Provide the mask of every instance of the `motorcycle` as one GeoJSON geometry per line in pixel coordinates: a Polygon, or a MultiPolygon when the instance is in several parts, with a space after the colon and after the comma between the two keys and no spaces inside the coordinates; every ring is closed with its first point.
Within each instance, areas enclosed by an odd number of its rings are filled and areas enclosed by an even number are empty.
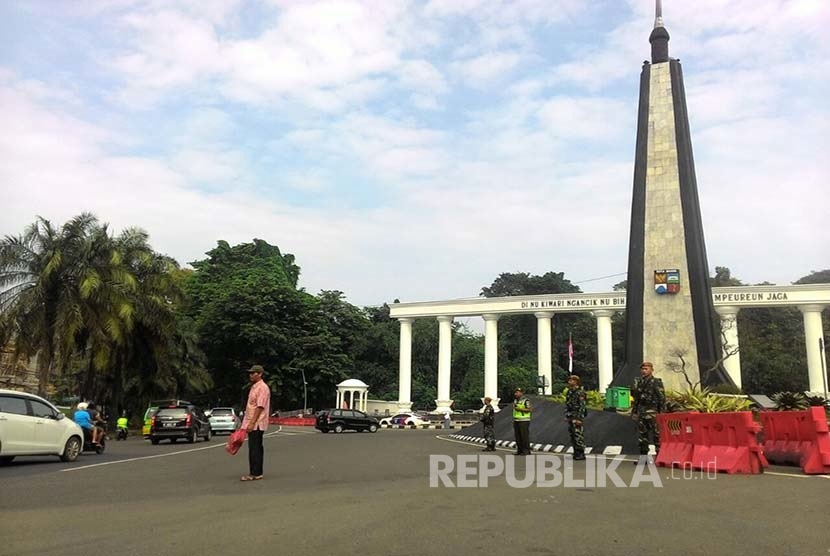
{"type": "Polygon", "coordinates": [[[117,427],[117,433],[116,440],[118,441],[123,440],[127,440],[126,439],[128,435],[128,431],[127,427],[117,427]]]}
{"type": "Polygon", "coordinates": [[[100,437],[98,444],[92,444],[92,434],[91,430],[87,429],[83,429],[84,437],[84,441],[83,452],[94,452],[98,454],[102,454],[105,450],[106,446],[106,441],[107,437],[106,432],[100,437]]]}

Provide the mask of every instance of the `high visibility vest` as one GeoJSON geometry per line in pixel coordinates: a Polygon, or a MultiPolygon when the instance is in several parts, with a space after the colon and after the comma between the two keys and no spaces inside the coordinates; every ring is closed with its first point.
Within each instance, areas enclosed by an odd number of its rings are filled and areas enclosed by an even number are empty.
{"type": "Polygon", "coordinates": [[[529,401],[527,398],[523,397],[518,400],[514,402],[513,411],[513,417],[514,421],[530,421],[532,415],[528,412],[520,411],[522,409],[526,409],[529,405],[529,401]]]}
{"type": "Polygon", "coordinates": [[[126,417],[122,417],[117,420],[117,427],[120,428],[127,428],[128,426],[128,420],[126,417]]]}

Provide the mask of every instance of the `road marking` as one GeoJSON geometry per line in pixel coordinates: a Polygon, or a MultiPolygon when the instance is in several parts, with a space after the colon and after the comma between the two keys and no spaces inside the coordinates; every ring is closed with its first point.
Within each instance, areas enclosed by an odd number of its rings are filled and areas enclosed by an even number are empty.
{"type": "MultiPolygon", "coordinates": [[[[156,454],[148,456],[144,456],[115,461],[105,462],[77,467],[62,469],[61,472],[68,472],[116,464],[152,459],[177,455],[195,452],[217,448],[225,447],[225,443],[202,447],[161,454],[156,454]]],[[[286,436],[294,436],[294,433],[282,432],[281,427],[276,431],[265,434],[264,437],[272,437],[277,435],[286,436]]]]}
{"type": "Polygon", "coordinates": [[[764,471],[764,474],[767,475],[784,476],[798,478],[817,478],[830,479],[830,475],[810,475],[790,473],[778,472],[764,471]]]}

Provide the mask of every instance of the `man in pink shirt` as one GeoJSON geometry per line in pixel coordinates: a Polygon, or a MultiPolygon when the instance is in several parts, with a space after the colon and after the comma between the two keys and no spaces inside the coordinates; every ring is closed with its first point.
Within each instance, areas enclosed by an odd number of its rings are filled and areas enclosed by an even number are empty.
{"type": "Polygon", "coordinates": [[[251,385],[245,410],[242,426],[248,433],[249,465],[249,474],[241,477],[241,481],[248,481],[259,480],[263,478],[263,460],[264,456],[263,439],[264,433],[267,429],[270,412],[270,387],[261,379],[265,371],[261,365],[254,365],[247,371],[251,385]]]}

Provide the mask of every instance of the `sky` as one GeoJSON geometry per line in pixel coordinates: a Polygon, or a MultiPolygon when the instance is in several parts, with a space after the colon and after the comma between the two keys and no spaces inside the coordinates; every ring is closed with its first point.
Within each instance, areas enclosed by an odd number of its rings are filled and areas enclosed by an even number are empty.
{"type": "MultiPolygon", "coordinates": [[[[475,297],[502,272],[561,272],[587,292],[607,292],[626,272],[640,68],[650,56],[648,37],[654,22],[653,0],[449,0],[411,1],[159,0],[65,1],[5,0],[0,11],[0,236],[20,234],[39,215],[58,224],[89,210],[117,231],[135,225],[148,231],[153,247],[185,264],[200,259],[222,239],[234,244],[261,238],[296,256],[306,291],[341,290],[355,305],[475,297]]],[[[683,66],[709,267],[726,266],[743,282],[788,284],[813,271],[830,268],[830,156],[830,32],[830,2],[819,0],[663,0],[670,52],[683,66]]]]}

